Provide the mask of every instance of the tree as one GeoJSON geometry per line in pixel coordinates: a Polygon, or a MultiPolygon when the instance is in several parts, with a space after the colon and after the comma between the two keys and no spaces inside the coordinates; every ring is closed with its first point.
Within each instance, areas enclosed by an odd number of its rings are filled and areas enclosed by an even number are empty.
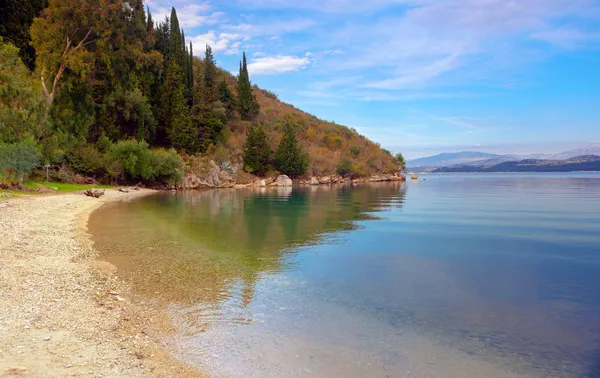
{"type": "Polygon", "coordinates": [[[4,37],[5,41],[14,44],[19,50],[19,55],[26,66],[32,71],[35,69],[36,52],[31,43],[31,38],[29,30],[34,19],[48,4],[48,0],[5,0],[0,2],[0,37],[4,37]]]}
{"type": "Polygon", "coordinates": [[[254,126],[249,129],[247,135],[247,140],[243,158],[246,170],[259,176],[265,175],[269,170],[269,164],[271,155],[271,151],[268,140],[267,134],[262,126],[258,125],[259,126],[254,126]]]}
{"type": "Polygon", "coordinates": [[[395,155],[395,162],[399,165],[400,169],[400,170],[404,170],[406,167],[405,160],[401,152],[395,155]]]}
{"type": "Polygon", "coordinates": [[[95,30],[92,24],[96,18],[98,7],[90,4],[90,0],[62,0],[51,2],[49,7],[43,11],[39,18],[35,19],[31,28],[31,34],[34,47],[38,55],[38,63],[42,87],[47,104],[51,105],[56,97],[60,80],[67,68],[76,73],[82,73],[89,69],[91,65],[90,53],[84,48],[95,41],[95,30]]]}
{"type": "Polygon", "coordinates": [[[223,78],[219,85],[218,89],[219,93],[219,99],[225,108],[227,113],[227,117],[230,118],[233,116],[236,106],[235,102],[235,98],[232,92],[228,86],[225,78],[223,78]]]}
{"type": "Polygon", "coordinates": [[[238,78],[238,110],[242,119],[245,120],[250,120],[258,115],[260,109],[253,92],[251,83],[249,77],[245,52],[244,51],[242,62],[240,62],[240,68],[238,78]]]}
{"type": "Polygon", "coordinates": [[[167,67],[165,75],[165,80],[162,87],[161,110],[161,121],[165,132],[171,145],[177,148],[184,150],[189,153],[193,153],[197,152],[198,146],[198,130],[193,126],[185,96],[185,87],[182,75],[182,70],[175,60],[172,60],[167,63],[167,67]]]}
{"type": "Polygon", "coordinates": [[[16,142],[28,137],[40,138],[43,130],[43,123],[45,119],[45,102],[39,84],[19,58],[19,49],[13,45],[4,43],[0,36],[0,142],[16,142]]]}
{"type": "Polygon", "coordinates": [[[281,172],[292,177],[297,177],[303,175],[306,171],[308,167],[308,154],[299,148],[296,136],[296,131],[288,121],[284,126],[284,134],[281,140],[277,151],[275,157],[276,168],[281,172]]]}
{"type": "Polygon", "coordinates": [[[182,48],[183,44],[183,38],[181,32],[177,15],[175,8],[173,7],[171,12],[169,34],[169,40],[167,58],[169,60],[175,60],[179,66],[181,68],[185,67],[182,48]]]}
{"type": "Polygon", "coordinates": [[[9,187],[15,185],[22,186],[24,180],[34,169],[40,165],[41,157],[39,147],[31,137],[27,137],[15,143],[4,143],[0,142],[0,186],[9,187]]]}
{"type": "Polygon", "coordinates": [[[353,169],[352,162],[349,158],[345,157],[340,161],[340,162],[336,170],[339,175],[344,176],[345,176],[352,173],[353,169]]]}

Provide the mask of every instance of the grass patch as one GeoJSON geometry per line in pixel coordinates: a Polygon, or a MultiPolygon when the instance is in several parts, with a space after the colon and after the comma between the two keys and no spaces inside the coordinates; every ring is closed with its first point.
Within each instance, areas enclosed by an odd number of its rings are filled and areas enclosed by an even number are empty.
{"type": "Polygon", "coordinates": [[[94,188],[106,188],[104,189],[112,188],[112,186],[104,185],[93,185],[77,184],[56,182],[34,181],[29,181],[23,186],[27,189],[38,189],[40,184],[41,185],[57,192],[72,192],[94,188]]]}

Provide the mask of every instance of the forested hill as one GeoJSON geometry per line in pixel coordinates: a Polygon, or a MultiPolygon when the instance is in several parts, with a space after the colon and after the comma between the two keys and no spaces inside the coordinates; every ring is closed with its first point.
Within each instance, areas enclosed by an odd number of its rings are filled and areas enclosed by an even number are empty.
{"type": "Polygon", "coordinates": [[[203,60],[194,56],[194,46],[186,44],[185,33],[180,27],[175,8],[166,20],[154,20],[141,0],[9,0],[0,7],[0,102],[0,180],[5,186],[21,182],[33,168],[48,164],[66,179],[74,173],[120,181],[172,181],[181,177],[182,169],[198,158],[213,159],[226,166],[239,166],[252,173],[262,175],[276,170],[296,176],[321,175],[335,173],[363,176],[398,170],[398,165],[391,154],[349,128],[320,120],[278,100],[276,95],[251,85],[245,54],[241,58],[238,76],[234,76],[218,67],[210,46],[202,46],[203,60]],[[250,144],[246,143],[247,135],[253,135],[250,144]],[[16,167],[15,159],[23,163],[16,167]]]}

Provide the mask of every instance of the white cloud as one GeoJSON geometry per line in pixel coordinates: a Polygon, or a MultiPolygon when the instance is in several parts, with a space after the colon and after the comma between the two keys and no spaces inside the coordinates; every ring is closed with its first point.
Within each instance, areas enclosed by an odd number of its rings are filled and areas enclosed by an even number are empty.
{"type": "MultiPolygon", "coordinates": [[[[212,7],[207,3],[202,3],[198,4],[182,4],[182,7],[176,4],[177,16],[181,28],[192,28],[204,25],[215,25],[222,19],[225,14],[217,11],[210,13],[212,7]]],[[[162,22],[166,17],[170,17],[171,13],[171,4],[169,2],[156,0],[148,0],[147,3],[153,15],[153,19],[157,22],[162,22]]]]}
{"type": "Polygon", "coordinates": [[[223,52],[226,54],[237,54],[241,45],[241,41],[237,41],[242,37],[239,34],[225,33],[216,34],[216,32],[211,30],[209,32],[190,38],[190,40],[195,47],[195,55],[200,56],[204,53],[204,46],[210,45],[214,53],[215,52],[223,52]]]}
{"type": "Polygon", "coordinates": [[[248,65],[248,70],[250,74],[260,75],[261,74],[279,74],[287,72],[296,71],[303,69],[310,63],[309,57],[285,56],[272,56],[270,57],[262,57],[254,59],[248,65]]]}

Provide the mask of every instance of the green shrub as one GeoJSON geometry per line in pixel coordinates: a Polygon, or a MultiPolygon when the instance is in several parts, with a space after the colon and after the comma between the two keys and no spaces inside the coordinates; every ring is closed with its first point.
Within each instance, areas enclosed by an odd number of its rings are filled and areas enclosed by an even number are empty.
{"type": "Polygon", "coordinates": [[[113,177],[123,179],[129,181],[138,179],[147,180],[152,179],[153,173],[150,164],[150,157],[149,146],[146,142],[133,140],[124,140],[113,144],[107,154],[107,159],[111,168],[109,171],[113,177]]]}
{"type": "Polygon", "coordinates": [[[337,168],[337,173],[342,176],[345,176],[352,173],[353,171],[352,162],[351,160],[347,158],[343,158],[340,162],[337,168]]]}
{"type": "Polygon", "coordinates": [[[153,171],[152,178],[154,181],[165,182],[169,184],[177,183],[183,181],[183,160],[174,149],[166,149],[161,148],[150,150],[150,165],[153,171]]]}
{"type": "Polygon", "coordinates": [[[83,145],[71,149],[67,154],[67,161],[72,169],[76,172],[86,175],[100,176],[105,174],[106,170],[106,163],[104,155],[100,152],[92,145],[83,145]]]}
{"type": "Polygon", "coordinates": [[[112,146],[107,154],[107,171],[114,178],[131,182],[131,181],[140,180],[148,182],[163,182],[171,184],[181,181],[183,177],[183,162],[181,158],[174,149],[167,150],[162,148],[150,150],[147,142],[132,140],[118,141],[112,146]]]}
{"type": "Polygon", "coordinates": [[[15,143],[0,143],[0,186],[7,187],[16,186],[22,186],[25,178],[36,168],[40,166],[41,162],[41,152],[39,147],[31,136],[15,143]]]}
{"type": "Polygon", "coordinates": [[[96,143],[96,146],[99,152],[105,153],[109,151],[112,145],[112,143],[108,137],[106,135],[102,134],[98,139],[96,143]]]}
{"type": "Polygon", "coordinates": [[[351,147],[349,151],[350,156],[354,157],[354,158],[358,156],[360,154],[361,150],[359,146],[353,145],[351,147]]]}

